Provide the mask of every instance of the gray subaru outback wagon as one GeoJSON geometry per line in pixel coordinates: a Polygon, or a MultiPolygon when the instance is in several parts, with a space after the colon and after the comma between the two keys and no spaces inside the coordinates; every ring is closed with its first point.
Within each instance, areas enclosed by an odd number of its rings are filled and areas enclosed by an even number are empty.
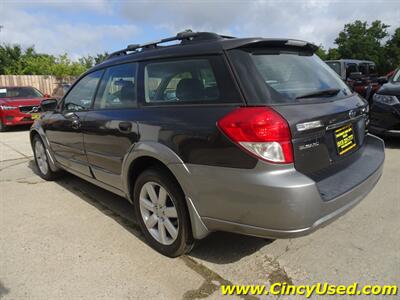
{"type": "Polygon", "coordinates": [[[45,100],[41,106],[43,113],[31,128],[30,137],[39,173],[44,179],[51,180],[65,170],[103,188],[125,197],[133,204],[137,219],[149,244],[161,253],[173,257],[190,251],[196,239],[201,239],[214,231],[225,231],[267,238],[286,238],[304,235],[331,221],[351,208],[368,194],[381,176],[384,159],[384,144],[382,140],[368,133],[366,127],[368,121],[367,102],[351,91],[335,72],[315,55],[317,47],[307,42],[287,39],[236,38],[205,32],[182,32],[173,37],[141,45],[131,45],[110,55],[107,60],[89,70],[78,79],[59,103],[54,100],[45,100]]]}

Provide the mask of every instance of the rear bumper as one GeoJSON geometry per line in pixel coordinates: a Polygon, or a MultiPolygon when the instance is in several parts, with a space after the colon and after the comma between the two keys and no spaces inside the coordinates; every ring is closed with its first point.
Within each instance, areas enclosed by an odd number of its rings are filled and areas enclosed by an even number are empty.
{"type": "Polygon", "coordinates": [[[289,238],[307,234],[322,226],[327,224],[350,209],[365,197],[373,188],[381,176],[384,158],[384,143],[378,138],[368,134],[362,153],[357,160],[345,169],[319,183],[296,171],[293,166],[277,166],[259,162],[255,169],[248,170],[188,165],[192,179],[196,184],[196,189],[192,188],[190,196],[205,226],[211,231],[226,231],[256,236],[272,238],[289,238]],[[321,189],[329,187],[339,193],[328,200],[323,196],[321,189]],[[346,183],[347,179],[351,184],[346,183]],[[340,187],[344,185],[346,189],[340,187]]]}

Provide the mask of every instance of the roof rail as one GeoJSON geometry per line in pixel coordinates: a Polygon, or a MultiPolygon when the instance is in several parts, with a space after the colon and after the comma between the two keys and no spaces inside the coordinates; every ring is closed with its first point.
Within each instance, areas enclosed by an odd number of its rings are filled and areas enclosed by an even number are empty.
{"type": "Polygon", "coordinates": [[[181,41],[181,43],[186,43],[191,41],[195,39],[198,40],[204,40],[226,38],[234,38],[230,36],[220,35],[210,32],[194,32],[189,29],[182,32],[177,33],[176,36],[171,37],[149,42],[141,44],[134,44],[128,45],[125,49],[119,50],[110,54],[106,59],[107,60],[114,57],[128,54],[128,52],[137,52],[140,50],[142,51],[146,49],[151,49],[155,48],[160,44],[169,42],[174,41],[181,41]]]}

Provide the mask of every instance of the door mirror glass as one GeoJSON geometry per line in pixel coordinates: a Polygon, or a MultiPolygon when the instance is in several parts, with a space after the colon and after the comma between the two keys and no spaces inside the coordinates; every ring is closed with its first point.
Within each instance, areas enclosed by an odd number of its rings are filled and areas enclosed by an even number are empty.
{"type": "Polygon", "coordinates": [[[41,101],[40,108],[42,112],[55,111],[57,107],[58,103],[59,102],[55,99],[46,99],[41,101]]]}

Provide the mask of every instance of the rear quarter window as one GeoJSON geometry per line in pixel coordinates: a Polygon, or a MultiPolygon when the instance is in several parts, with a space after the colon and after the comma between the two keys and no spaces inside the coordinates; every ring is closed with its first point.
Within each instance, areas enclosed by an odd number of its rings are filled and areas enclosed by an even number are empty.
{"type": "Polygon", "coordinates": [[[155,104],[159,105],[166,104],[197,104],[238,103],[242,102],[240,95],[237,91],[236,86],[222,56],[213,56],[210,57],[170,59],[166,60],[145,63],[144,68],[144,98],[146,104],[155,104]]]}

